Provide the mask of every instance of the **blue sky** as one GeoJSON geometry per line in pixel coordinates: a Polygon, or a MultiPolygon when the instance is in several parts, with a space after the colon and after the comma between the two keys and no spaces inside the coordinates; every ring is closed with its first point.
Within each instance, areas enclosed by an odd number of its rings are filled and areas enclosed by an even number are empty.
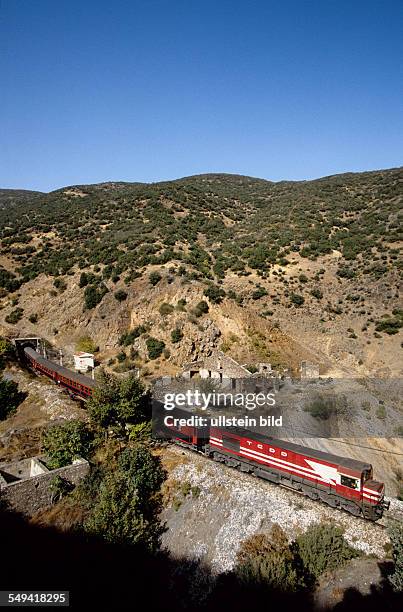
{"type": "Polygon", "coordinates": [[[1,21],[0,26],[0,187],[51,190],[65,185],[98,182],[107,180],[158,181],[206,172],[231,172],[271,179],[307,179],[342,172],[402,166],[403,120],[403,5],[401,1],[343,0],[243,0],[179,0],[0,0],[1,21]]]}

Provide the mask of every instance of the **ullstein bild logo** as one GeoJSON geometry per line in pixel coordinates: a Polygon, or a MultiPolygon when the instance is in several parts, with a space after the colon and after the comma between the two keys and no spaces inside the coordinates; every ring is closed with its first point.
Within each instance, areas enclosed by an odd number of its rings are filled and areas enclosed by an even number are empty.
{"type": "Polygon", "coordinates": [[[168,393],[164,394],[164,407],[167,411],[182,407],[194,407],[203,410],[214,407],[224,407],[226,408],[231,407],[244,408],[248,410],[254,410],[266,406],[274,407],[276,403],[274,393],[237,393],[233,394],[229,393],[208,392],[208,393],[197,390],[188,390],[183,393],[168,393]]]}

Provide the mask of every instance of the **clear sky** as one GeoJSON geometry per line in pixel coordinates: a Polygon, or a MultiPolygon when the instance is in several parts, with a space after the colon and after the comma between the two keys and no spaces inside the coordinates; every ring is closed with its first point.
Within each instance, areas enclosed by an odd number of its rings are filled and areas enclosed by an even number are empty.
{"type": "Polygon", "coordinates": [[[402,166],[403,136],[403,2],[399,0],[39,0],[0,0],[0,187],[49,190],[67,185],[111,180],[158,181],[207,172],[232,172],[275,180],[312,178],[342,172],[402,166]]]}

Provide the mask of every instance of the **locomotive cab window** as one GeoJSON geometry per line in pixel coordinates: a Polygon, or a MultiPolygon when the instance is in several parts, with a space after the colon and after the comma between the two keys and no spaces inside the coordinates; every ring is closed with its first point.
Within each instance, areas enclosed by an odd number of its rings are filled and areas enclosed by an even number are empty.
{"type": "Polygon", "coordinates": [[[340,479],[341,485],[346,486],[353,489],[358,489],[359,487],[359,482],[357,479],[341,475],[340,479]]]}

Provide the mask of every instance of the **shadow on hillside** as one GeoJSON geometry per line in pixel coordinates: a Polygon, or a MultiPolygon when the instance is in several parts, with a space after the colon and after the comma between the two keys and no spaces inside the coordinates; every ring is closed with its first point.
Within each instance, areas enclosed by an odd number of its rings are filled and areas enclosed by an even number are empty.
{"type": "MultiPolygon", "coordinates": [[[[2,565],[0,577],[0,590],[70,590],[70,606],[74,609],[101,609],[127,610],[139,607],[155,611],[186,610],[211,612],[217,610],[244,611],[248,609],[258,609],[273,610],[281,605],[281,610],[297,607],[299,612],[314,609],[310,595],[276,593],[269,589],[242,585],[230,574],[220,576],[215,584],[208,568],[196,562],[180,559],[175,560],[164,554],[153,556],[140,548],[111,545],[93,538],[88,538],[72,533],[63,533],[52,528],[33,526],[16,513],[0,510],[0,534],[2,565]]],[[[398,609],[399,601],[385,587],[365,597],[353,590],[346,592],[343,602],[336,609],[343,612],[349,610],[368,612],[382,607],[382,612],[398,609]]]]}

